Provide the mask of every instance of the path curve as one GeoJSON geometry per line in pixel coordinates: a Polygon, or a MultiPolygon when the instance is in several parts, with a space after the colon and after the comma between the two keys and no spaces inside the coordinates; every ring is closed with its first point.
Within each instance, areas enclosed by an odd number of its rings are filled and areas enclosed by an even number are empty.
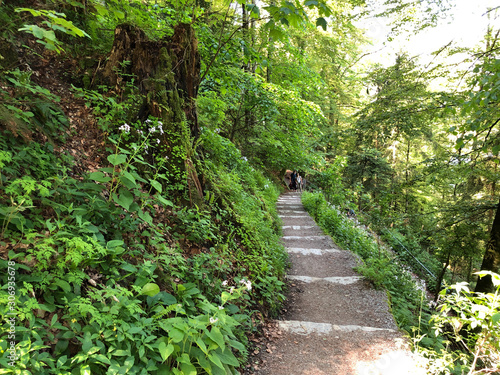
{"type": "Polygon", "coordinates": [[[283,242],[289,254],[291,267],[287,276],[290,285],[288,308],[276,323],[277,332],[267,345],[267,349],[261,353],[252,373],[258,375],[382,375],[426,374],[422,369],[417,368],[411,354],[405,349],[406,344],[402,334],[398,330],[390,311],[386,293],[380,290],[376,290],[353,269],[359,260],[353,253],[339,248],[316,224],[303,207],[299,193],[282,194],[278,202],[278,211],[283,223],[283,242]]]}

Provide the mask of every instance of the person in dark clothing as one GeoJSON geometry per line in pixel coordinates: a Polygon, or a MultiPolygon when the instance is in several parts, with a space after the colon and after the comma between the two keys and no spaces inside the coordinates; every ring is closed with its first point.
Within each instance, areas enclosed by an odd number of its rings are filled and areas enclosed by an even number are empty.
{"type": "Polygon", "coordinates": [[[297,184],[296,186],[297,180],[297,172],[295,171],[294,170],[291,176],[291,187],[289,187],[293,190],[296,190],[297,188],[297,184]]]}

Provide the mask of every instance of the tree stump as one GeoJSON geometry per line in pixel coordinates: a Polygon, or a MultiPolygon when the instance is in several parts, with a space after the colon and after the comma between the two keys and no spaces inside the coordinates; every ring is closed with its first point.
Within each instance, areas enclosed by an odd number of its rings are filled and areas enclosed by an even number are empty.
{"type": "Polygon", "coordinates": [[[126,83],[133,79],[144,99],[137,114],[138,120],[145,121],[150,115],[162,120],[165,131],[161,139],[162,156],[169,158],[169,165],[172,173],[179,174],[180,170],[187,180],[191,201],[203,199],[203,192],[193,162],[193,143],[199,136],[199,129],[195,104],[200,80],[200,61],[194,29],[188,24],[180,24],[175,27],[173,36],[159,41],[150,41],[142,30],[129,24],[121,24],[115,30],[115,36],[112,49],[102,74],[104,81],[113,87],[117,93],[123,93],[126,83]]]}

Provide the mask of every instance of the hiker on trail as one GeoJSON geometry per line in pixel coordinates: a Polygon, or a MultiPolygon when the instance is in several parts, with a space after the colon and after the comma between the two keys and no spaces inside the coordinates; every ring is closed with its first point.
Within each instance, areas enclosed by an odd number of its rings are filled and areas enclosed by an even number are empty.
{"type": "Polygon", "coordinates": [[[291,180],[290,189],[295,190],[297,189],[297,172],[295,171],[294,170],[291,176],[291,180]]]}
{"type": "Polygon", "coordinates": [[[299,173],[298,175],[297,173],[297,188],[298,188],[301,193],[302,191],[302,178],[299,173]]]}

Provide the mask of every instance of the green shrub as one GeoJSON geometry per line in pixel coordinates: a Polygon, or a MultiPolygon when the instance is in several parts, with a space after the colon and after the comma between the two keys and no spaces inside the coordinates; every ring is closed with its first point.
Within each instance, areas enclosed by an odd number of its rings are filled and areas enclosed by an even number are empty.
{"type": "MultiPolygon", "coordinates": [[[[107,159],[111,166],[79,176],[68,177],[72,159],[53,153],[47,143],[32,142],[28,145],[3,135],[0,143],[6,146],[0,156],[0,217],[3,235],[0,244],[8,253],[8,260],[0,260],[0,266],[8,269],[10,263],[15,276],[16,352],[16,367],[9,366],[10,343],[3,336],[0,344],[3,373],[46,374],[102,374],[125,373],[136,374],[191,373],[232,374],[246,360],[247,333],[254,329],[251,317],[255,309],[276,312],[283,300],[283,278],[286,262],[286,254],[280,242],[278,217],[274,206],[280,192],[262,173],[250,165],[230,142],[214,136],[214,144],[204,140],[203,148],[212,156],[202,164],[208,187],[203,205],[190,207],[178,206],[169,195],[167,170],[161,160],[143,157],[145,148],[155,151],[150,131],[147,135],[128,133],[116,126],[111,118],[108,122],[115,148],[107,159]],[[21,174],[16,165],[29,166],[21,174]]],[[[1,274],[0,317],[4,322],[10,311],[8,273],[1,274]]]]}
{"type": "Polygon", "coordinates": [[[420,353],[429,359],[430,373],[435,374],[469,374],[498,373],[500,360],[500,275],[485,271],[475,273],[480,276],[491,275],[495,289],[494,293],[472,293],[467,283],[461,283],[447,287],[440,292],[438,308],[430,320],[431,325],[416,338],[416,346],[420,353]]]}

